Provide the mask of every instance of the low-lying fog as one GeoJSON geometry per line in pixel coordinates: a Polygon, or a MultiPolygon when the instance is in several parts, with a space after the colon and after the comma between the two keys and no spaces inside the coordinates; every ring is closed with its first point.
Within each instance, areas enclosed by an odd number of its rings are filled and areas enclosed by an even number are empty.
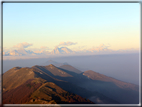
{"type": "Polygon", "coordinates": [[[81,56],[71,56],[65,57],[47,58],[34,59],[16,60],[3,60],[3,72],[5,72],[13,67],[19,66],[20,67],[30,67],[36,65],[40,65],[43,63],[47,62],[48,60],[52,60],[57,62],[62,63],[66,62],[76,68],[84,72],[84,71],[88,70],[92,70],[99,73],[104,74],[104,75],[112,77],[119,80],[127,82],[137,84],[138,86],[139,82],[139,54],[137,53],[133,54],[119,54],[99,55],[81,56]]]}

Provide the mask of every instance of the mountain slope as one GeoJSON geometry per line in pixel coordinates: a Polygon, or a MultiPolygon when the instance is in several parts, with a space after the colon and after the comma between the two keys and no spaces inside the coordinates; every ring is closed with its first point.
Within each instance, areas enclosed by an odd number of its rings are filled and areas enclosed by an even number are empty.
{"type": "Polygon", "coordinates": [[[93,81],[91,82],[85,82],[84,84],[80,84],[80,86],[85,88],[89,90],[93,90],[101,93],[106,96],[110,96],[108,97],[114,99],[117,101],[123,104],[138,104],[139,102],[139,87],[136,85],[132,84],[117,80],[113,78],[109,77],[106,76],[95,72],[90,70],[83,72],[83,75],[91,79],[93,81]]]}
{"type": "Polygon", "coordinates": [[[35,66],[31,67],[39,71],[44,71],[42,72],[46,73],[51,76],[57,79],[69,82],[76,85],[81,84],[79,83],[87,80],[85,79],[89,80],[84,76],[80,75],[77,73],[63,69],[59,67],[57,67],[52,64],[51,64],[47,66],[35,66]]]}
{"type": "MultiPolygon", "coordinates": [[[[67,82],[54,78],[46,73],[40,70],[35,69],[34,67],[32,68],[25,68],[15,67],[4,73],[3,80],[3,103],[6,104],[11,104],[16,103],[14,104],[27,103],[55,103],[94,103],[90,101],[85,99],[78,95],[71,93],[72,92],[71,90],[81,90],[83,88],[80,88],[67,82]],[[69,92],[68,92],[63,89],[65,89],[71,91],[69,92]],[[51,99],[47,99],[47,97],[48,95],[48,98],[52,98],[51,99]],[[57,84],[59,85],[56,85],[57,84]],[[71,88],[72,86],[72,89],[71,88]],[[82,100],[79,100],[80,99],[82,100]]],[[[82,92],[86,92],[88,91],[84,91],[82,92]]],[[[81,91],[80,95],[82,93],[81,91]]]]}
{"type": "MultiPolygon", "coordinates": [[[[98,92],[102,94],[111,99],[113,99],[120,103],[125,104],[130,103],[134,103],[134,104],[138,103],[138,94],[139,94],[138,90],[138,86],[133,84],[122,82],[124,81],[120,81],[113,78],[108,77],[104,75],[97,73],[93,71],[87,71],[83,73],[79,74],[76,73],[62,68],[53,66],[54,70],[55,68],[57,73],[58,70],[60,70],[67,73],[68,74],[72,76],[63,76],[65,77],[56,74],[55,72],[53,73],[52,69],[47,69],[45,66],[44,72],[45,72],[51,76],[60,80],[66,81],[70,83],[75,84],[77,86],[79,86],[88,90],[92,92],[98,92]],[[89,80],[89,74],[91,78],[89,80]],[[93,81],[93,77],[94,75],[94,79],[93,81]],[[123,99],[122,97],[123,95],[123,99]]],[[[94,97],[92,95],[91,97],[88,98],[93,99],[94,99],[94,97]]],[[[96,101],[96,97],[95,96],[95,100],[91,100],[95,102],[96,101]]],[[[42,66],[40,69],[43,68],[42,66]]],[[[108,100],[107,104],[109,102],[108,100]]],[[[103,99],[102,97],[101,100],[103,99]]],[[[49,67],[48,65],[47,67],[49,67]]],[[[99,96],[100,98],[100,95],[99,96]]]]}
{"type": "MultiPolygon", "coordinates": [[[[74,73],[70,71],[64,70],[54,66],[55,65],[41,66],[35,65],[37,66],[30,67],[32,68],[27,68],[15,67],[11,69],[5,73],[4,72],[3,81],[3,91],[5,94],[3,95],[9,96],[10,92],[11,92],[12,95],[13,91],[15,93],[15,91],[14,91],[11,90],[15,90],[18,92],[20,92],[19,89],[24,89],[23,86],[24,85],[26,81],[31,80],[36,80],[38,84],[39,83],[44,84],[47,80],[47,82],[51,82],[55,84],[64,90],[69,92],[72,93],[76,94],[82,97],[90,98],[91,96],[95,96],[95,99],[92,101],[96,103],[101,103],[96,99],[100,99],[104,102],[102,103],[117,103],[118,105],[118,102],[114,100],[110,99],[107,97],[99,93],[93,91],[89,91],[85,89],[80,87],[73,83],[81,83],[77,81],[79,81],[80,77],[78,79],[77,77],[81,74],[74,73]],[[23,88],[18,88],[21,87],[23,88]],[[61,69],[61,73],[60,71],[61,69]],[[63,75],[62,73],[63,71],[63,75]],[[38,78],[38,82],[37,80],[38,78]]],[[[17,93],[16,93],[16,95],[21,95],[17,93]]],[[[34,92],[32,91],[34,90],[30,91],[28,92],[34,92]]],[[[20,99],[19,96],[18,98],[20,99]]],[[[21,91],[22,93],[22,90],[21,91]]]]}
{"type": "Polygon", "coordinates": [[[35,75],[33,71],[33,69],[27,68],[15,67],[11,69],[3,74],[3,91],[6,91],[17,87],[25,82],[30,79],[33,79],[35,75]]]}
{"type": "Polygon", "coordinates": [[[79,74],[82,73],[81,71],[75,68],[70,65],[63,65],[58,68],[60,68],[70,71],[74,72],[79,74]]]}
{"type": "Polygon", "coordinates": [[[88,100],[88,101],[83,98],[82,97],[72,93],[70,93],[64,90],[52,82],[47,82],[44,84],[35,91],[31,96],[32,99],[36,99],[38,95],[38,99],[39,98],[46,101],[47,103],[47,101],[50,102],[54,100],[54,102],[59,103],[57,104],[72,103],[87,103],[85,104],[94,103],[92,102],[88,100]]]}
{"type": "Polygon", "coordinates": [[[70,104],[68,103],[74,104],[72,103],[78,104],[78,103],[82,104],[87,104],[94,103],[89,100],[87,100],[83,98],[82,97],[72,93],[70,93],[64,90],[52,82],[45,82],[39,81],[40,79],[31,79],[25,82],[25,83],[14,89],[7,91],[3,93],[3,104],[21,104],[19,103],[26,104],[58,104],[70,104]]]}
{"type": "Polygon", "coordinates": [[[92,79],[93,80],[98,80],[108,82],[113,82],[114,83],[121,88],[130,88],[134,90],[138,91],[138,86],[133,84],[128,83],[121,81],[115,79],[104,75],[102,74],[100,74],[91,70],[87,70],[89,71],[86,71],[82,74],[86,76],[87,76],[87,77],[92,79]]]}
{"type": "Polygon", "coordinates": [[[55,75],[53,76],[67,77],[71,77],[73,76],[59,69],[55,66],[52,64],[51,64],[47,66],[33,66],[32,68],[39,70],[41,70],[49,74],[52,76],[55,75]],[[51,75],[51,74],[52,74],[53,75],[51,75]]]}
{"type": "Polygon", "coordinates": [[[8,91],[5,91],[3,94],[3,104],[16,104],[25,103],[30,100],[30,97],[29,97],[40,85],[41,87],[41,83],[36,83],[30,82],[35,79],[30,79],[28,80],[24,83],[21,85],[19,85],[19,86],[8,91]]]}

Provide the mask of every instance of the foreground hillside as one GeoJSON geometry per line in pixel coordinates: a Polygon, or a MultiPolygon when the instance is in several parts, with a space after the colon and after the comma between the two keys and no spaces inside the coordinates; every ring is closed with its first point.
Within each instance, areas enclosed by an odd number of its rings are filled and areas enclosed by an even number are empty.
{"type": "Polygon", "coordinates": [[[138,86],[136,85],[120,81],[115,79],[95,72],[90,70],[86,71],[83,73],[75,68],[69,65],[62,65],[61,67],[57,67],[51,64],[50,65],[44,66],[39,66],[37,65],[30,68],[27,67],[23,68],[19,67],[15,67],[4,73],[3,78],[3,103],[7,104],[8,103],[29,103],[39,103],[37,104],[43,103],[50,104],[48,103],[67,104],[72,103],[77,104],[81,104],[79,103],[86,104],[94,103],[103,104],[138,104],[139,99],[139,93],[138,86]]]}
{"type": "Polygon", "coordinates": [[[6,104],[38,104],[83,104],[88,104],[92,103],[92,104],[94,103],[89,100],[87,100],[78,95],[71,93],[68,92],[64,90],[55,84],[51,82],[43,82],[39,80],[41,79],[32,79],[27,81],[23,84],[14,89],[7,91],[3,93],[3,103],[6,104]]]}
{"type": "MultiPolygon", "coordinates": [[[[3,104],[73,104],[88,104],[93,103],[93,102],[73,93],[66,91],[61,88],[54,83],[52,82],[47,82],[47,80],[43,79],[38,76],[39,74],[44,75],[43,73],[32,68],[25,68],[15,67],[8,71],[3,75],[3,104]]],[[[49,76],[49,81],[60,81],[49,76]]]]}

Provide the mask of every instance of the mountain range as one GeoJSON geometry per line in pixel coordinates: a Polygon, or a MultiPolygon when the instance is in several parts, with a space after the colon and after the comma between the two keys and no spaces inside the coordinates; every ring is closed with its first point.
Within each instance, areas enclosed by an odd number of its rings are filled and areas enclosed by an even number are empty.
{"type": "Polygon", "coordinates": [[[134,49],[122,50],[118,50],[116,51],[108,49],[107,48],[105,45],[101,45],[98,47],[89,49],[79,50],[74,51],[70,49],[67,47],[59,47],[57,46],[51,51],[44,49],[29,50],[25,50],[25,48],[19,48],[15,50],[4,50],[3,53],[4,56],[18,56],[33,55],[52,55],[50,56],[55,55],[85,55],[100,54],[104,54],[113,53],[111,54],[120,53],[129,53],[129,52],[133,53],[138,52],[138,49],[134,49]]]}
{"type": "Polygon", "coordinates": [[[58,67],[52,64],[44,66],[42,66],[37,65],[30,67],[15,67],[9,70],[3,74],[3,104],[22,104],[20,103],[29,104],[33,103],[36,104],[42,104],[46,103],[47,104],[62,104],[95,104],[138,104],[139,102],[139,87],[136,85],[124,82],[98,73],[94,71],[89,70],[84,72],[82,72],[79,70],[68,64],[69,65],[62,65],[58,67]]]}
{"type": "Polygon", "coordinates": [[[56,47],[55,48],[51,53],[52,54],[66,54],[73,53],[73,51],[66,47],[60,47],[62,48],[56,47]]]}
{"type": "Polygon", "coordinates": [[[42,51],[39,53],[33,51],[27,50],[26,50],[23,48],[24,49],[12,50],[8,52],[3,52],[3,55],[6,56],[17,56],[30,55],[41,55],[41,54],[54,55],[67,54],[76,53],[70,49],[66,47],[55,47],[55,49],[54,49],[50,52],[45,52],[43,51],[42,53],[42,51]]]}

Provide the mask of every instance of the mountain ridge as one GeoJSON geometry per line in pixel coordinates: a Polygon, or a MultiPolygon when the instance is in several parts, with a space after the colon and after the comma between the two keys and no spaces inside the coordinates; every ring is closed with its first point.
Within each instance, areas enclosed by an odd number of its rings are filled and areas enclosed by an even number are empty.
{"type": "MultiPolygon", "coordinates": [[[[131,88],[136,85],[131,83],[127,83],[123,81],[115,79],[111,77],[106,76],[102,74],[95,72],[91,70],[87,70],[89,71],[86,71],[82,74],[86,76],[87,76],[87,77],[92,79],[93,80],[98,80],[110,82],[110,81],[118,84],[119,87],[120,83],[122,85],[123,83],[123,87],[124,86],[129,88],[129,86],[127,86],[128,84],[132,87],[131,88]],[[127,85],[126,85],[126,84],[127,84],[127,85]]],[[[134,87],[134,88],[135,88],[136,87],[134,87]]],[[[138,90],[137,89],[137,91],[138,91],[138,90]]],[[[122,86],[121,86],[121,87],[122,87],[122,86]]]]}
{"type": "Polygon", "coordinates": [[[63,65],[58,68],[60,68],[68,70],[79,74],[83,72],[79,70],[70,65],[63,65]]]}
{"type": "MultiPolygon", "coordinates": [[[[81,96],[81,97],[85,97],[88,98],[95,103],[108,104],[106,103],[112,104],[110,103],[115,104],[121,103],[123,104],[130,103],[134,104],[138,102],[137,96],[138,94],[138,87],[135,85],[123,82],[101,74],[97,73],[93,71],[86,71],[82,73],[79,73],[79,74],[70,70],[69,70],[54,66],[53,64],[49,64],[51,65],[43,66],[36,65],[29,68],[27,67],[23,68],[19,67],[15,67],[4,73],[3,78],[3,92],[7,92],[18,87],[26,82],[27,80],[32,79],[42,79],[47,82],[51,82],[55,84],[64,90],[69,92],[74,93],[81,96]],[[100,78],[103,77],[103,79],[100,78]]],[[[43,84],[44,84],[44,82],[40,82],[43,84]]]]}
{"type": "Polygon", "coordinates": [[[52,64],[57,67],[59,67],[63,65],[69,65],[67,62],[61,63],[51,60],[46,61],[45,63],[43,63],[39,65],[44,66],[52,64]]]}

